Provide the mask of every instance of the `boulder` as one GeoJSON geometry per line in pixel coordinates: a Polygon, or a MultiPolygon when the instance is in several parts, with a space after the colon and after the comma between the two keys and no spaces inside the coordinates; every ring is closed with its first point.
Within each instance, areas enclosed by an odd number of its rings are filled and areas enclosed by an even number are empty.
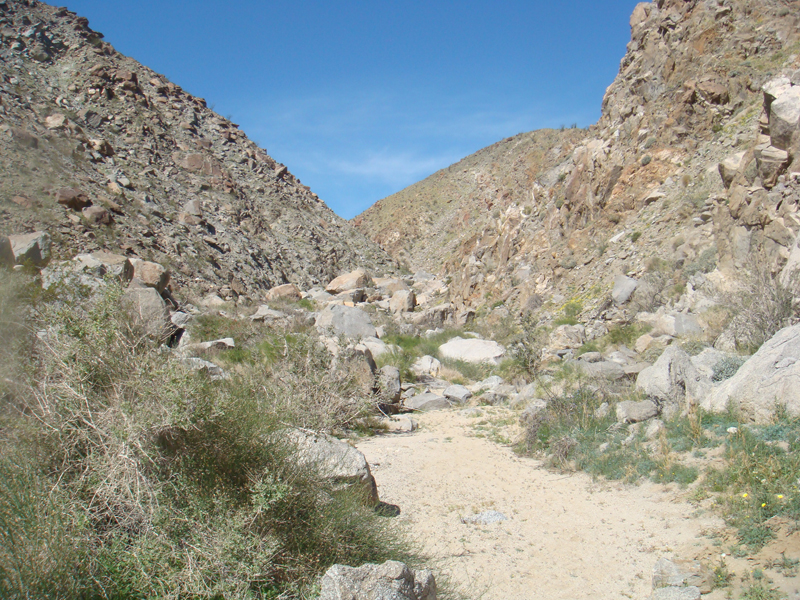
{"type": "Polygon", "coordinates": [[[202,354],[214,350],[223,350],[235,348],[235,342],[233,338],[224,338],[220,339],[195,343],[189,343],[181,346],[181,354],[202,354]]]}
{"type": "Polygon", "coordinates": [[[55,198],[58,203],[73,210],[81,210],[91,204],[91,202],[85,193],[78,189],[72,188],[62,188],[57,190],[55,198]]]}
{"type": "Polygon", "coordinates": [[[614,286],[612,292],[612,299],[618,306],[626,303],[637,288],[638,284],[637,280],[621,274],[615,278],[614,286]]]}
{"type": "Polygon", "coordinates": [[[372,282],[371,278],[367,272],[363,269],[358,269],[354,271],[340,276],[331,281],[326,287],[326,292],[333,294],[339,294],[339,293],[369,286],[372,282]]]}
{"type": "Polygon", "coordinates": [[[377,333],[369,315],[360,309],[343,305],[330,304],[318,314],[315,324],[318,328],[330,330],[349,339],[354,339],[368,337],[376,337],[377,333]]]}
{"type": "Polygon", "coordinates": [[[283,299],[294,301],[299,301],[301,298],[301,293],[298,287],[295,284],[290,283],[271,288],[266,294],[266,301],[273,301],[283,299]]]}
{"type": "Polygon", "coordinates": [[[344,354],[340,354],[335,363],[342,358],[341,368],[347,376],[353,380],[357,387],[364,396],[371,396],[374,392],[376,388],[376,374],[377,368],[373,357],[368,347],[362,344],[357,344],[354,346],[350,346],[344,354]]]}
{"type": "Polygon", "coordinates": [[[764,148],[756,148],[754,152],[759,175],[765,188],[770,189],[777,183],[778,178],[785,170],[789,163],[789,155],[787,151],[772,146],[768,146],[764,148]]]}
{"type": "Polygon", "coordinates": [[[655,313],[648,313],[644,312],[637,314],[637,320],[641,322],[652,326],[653,330],[649,333],[653,337],[664,335],[675,337],[701,333],[702,329],[694,315],[688,313],[672,312],[668,313],[660,311],[655,313]]]}
{"type": "Polygon", "coordinates": [[[439,347],[439,354],[442,358],[467,362],[467,363],[478,364],[484,363],[491,364],[499,364],[501,360],[505,355],[505,348],[496,342],[490,340],[468,339],[464,339],[460,337],[456,337],[439,347]]]}
{"type": "Polygon", "coordinates": [[[46,232],[38,231],[29,234],[13,235],[7,236],[11,246],[16,264],[22,264],[29,263],[35,266],[44,266],[49,262],[51,254],[51,238],[46,232]]]}
{"type": "Polygon", "coordinates": [[[761,346],[759,350],[739,368],[735,375],[715,386],[700,404],[706,411],[723,412],[731,405],[739,411],[742,416],[756,422],[768,422],[774,414],[776,407],[781,406],[792,416],[800,416],[800,323],[783,329],[761,346]]]}
{"type": "Polygon", "coordinates": [[[141,281],[144,285],[156,289],[160,294],[164,291],[170,280],[170,272],[158,263],[142,260],[134,257],[131,261],[134,268],[134,277],[141,281]]]}
{"type": "Polygon", "coordinates": [[[83,208],[82,215],[86,222],[91,225],[111,225],[114,221],[113,217],[109,211],[105,208],[100,206],[90,206],[83,208]]]}
{"type": "Polygon", "coordinates": [[[616,413],[617,421],[621,423],[638,423],[658,416],[659,412],[659,408],[657,404],[650,400],[639,401],[641,402],[629,401],[619,402],[616,406],[616,413]]]}
{"type": "Polygon", "coordinates": [[[147,287],[129,287],[123,295],[123,300],[135,325],[141,328],[144,333],[157,339],[163,339],[167,337],[168,312],[164,301],[155,289],[147,287]]]}
{"type": "Polygon", "coordinates": [[[398,368],[390,365],[386,365],[380,369],[377,376],[381,399],[388,404],[395,404],[399,402],[401,397],[401,375],[398,368]]]}
{"type": "Polygon", "coordinates": [[[9,238],[5,236],[0,236],[0,267],[5,267],[10,268],[14,266],[15,260],[13,249],[9,238]]]}
{"type": "Polygon", "coordinates": [[[456,403],[462,404],[468,401],[473,395],[471,391],[462,385],[451,385],[443,392],[444,396],[449,400],[456,403]]]}
{"type": "Polygon", "coordinates": [[[318,433],[305,430],[294,429],[290,431],[289,438],[296,447],[297,451],[297,460],[302,465],[313,465],[317,467],[322,475],[333,483],[336,489],[341,489],[354,487],[365,493],[365,500],[370,504],[377,504],[379,500],[376,482],[364,455],[358,449],[343,441],[324,433],[318,433]]]}
{"type": "Polygon", "coordinates": [[[65,115],[58,113],[50,115],[45,118],[45,128],[52,130],[59,129],[63,127],[68,123],[67,119],[65,115]]]}
{"type": "Polygon", "coordinates": [[[322,579],[319,600],[436,600],[436,585],[434,577],[430,571],[424,570],[413,571],[404,564],[396,561],[387,561],[381,565],[367,564],[357,568],[337,564],[328,569],[322,579]]]}
{"type": "Polygon", "coordinates": [[[438,376],[442,368],[441,362],[433,357],[427,355],[417,359],[409,369],[418,377],[425,376],[438,376]]]}
{"type": "Polygon", "coordinates": [[[134,270],[133,266],[128,258],[124,256],[115,254],[105,251],[99,251],[91,254],[79,254],[73,259],[78,265],[78,270],[88,271],[93,275],[101,278],[109,275],[117,278],[123,283],[128,283],[133,278],[134,270]]]}
{"type": "Polygon", "coordinates": [[[575,362],[588,377],[603,379],[614,381],[624,378],[626,374],[625,368],[616,362],[604,360],[597,362],[588,362],[581,360],[575,362]]]}
{"type": "Polygon", "coordinates": [[[636,381],[636,387],[646,393],[649,398],[654,400],[662,410],[669,416],[690,406],[700,404],[704,401],[711,389],[711,382],[709,378],[701,374],[693,364],[688,354],[677,346],[670,346],[662,354],[654,364],[640,372],[636,381]]]}
{"type": "Polygon", "coordinates": [[[769,120],[769,132],[772,145],[783,150],[791,150],[798,139],[800,120],[800,86],[793,85],[789,79],[784,77],[770,80],[763,88],[769,120]]]}
{"type": "Polygon", "coordinates": [[[410,290],[397,290],[392,296],[389,305],[391,312],[412,312],[416,306],[416,297],[414,292],[410,290]]]}
{"type": "Polygon", "coordinates": [[[451,407],[451,403],[444,397],[431,392],[425,392],[404,400],[404,406],[409,410],[419,411],[423,412],[436,410],[447,409],[451,407]]]}
{"type": "Polygon", "coordinates": [[[377,337],[368,337],[361,340],[362,344],[369,348],[374,358],[377,358],[382,355],[393,351],[400,348],[393,345],[391,347],[377,337]]]}
{"type": "Polygon", "coordinates": [[[719,163],[718,168],[719,173],[725,187],[726,188],[730,188],[731,184],[738,173],[743,159],[745,155],[745,152],[740,152],[729,156],[719,163]]]}
{"type": "Polygon", "coordinates": [[[566,349],[575,349],[581,347],[585,342],[585,327],[582,325],[562,325],[555,328],[551,334],[549,348],[552,352],[566,349]]]}
{"type": "Polygon", "coordinates": [[[410,433],[418,429],[418,421],[407,415],[399,415],[387,420],[383,421],[388,431],[395,433],[410,433]]]}

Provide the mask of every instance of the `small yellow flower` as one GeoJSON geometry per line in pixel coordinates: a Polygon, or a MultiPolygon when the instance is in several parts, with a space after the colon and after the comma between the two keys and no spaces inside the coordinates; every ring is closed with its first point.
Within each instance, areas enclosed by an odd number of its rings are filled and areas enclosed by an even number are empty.
{"type": "Polygon", "coordinates": [[[783,499],[784,496],[782,494],[778,494],[777,497],[779,499],[783,499]]]}
{"type": "Polygon", "coordinates": [[[743,497],[741,498],[747,498],[748,496],[748,494],[747,493],[743,493],[741,496],[743,497]]]}
{"type": "Polygon", "coordinates": [[[765,507],[766,505],[766,503],[762,503],[761,506],[761,507],[765,507]]]}

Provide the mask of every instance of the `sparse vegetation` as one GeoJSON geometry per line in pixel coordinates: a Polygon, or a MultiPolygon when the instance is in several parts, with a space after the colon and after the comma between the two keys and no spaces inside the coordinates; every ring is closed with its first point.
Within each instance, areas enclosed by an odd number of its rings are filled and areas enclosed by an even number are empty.
{"type": "Polygon", "coordinates": [[[350,380],[331,374],[324,351],[309,338],[299,338],[291,353],[218,382],[190,371],[164,352],[119,309],[121,290],[110,281],[100,295],[84,305],[60,294],[46,298],[15,277],[3,280],[3,333],[12,332],[17,343],[34,347],[33,360],[18,360],[12,371],[3,374],[0,449],[0,594],[5,598],[275,598],[306,597],[319,574],[333,562],[355,563],[411,556],[391,522],[364,503],[359,491],[341,491],[312,466],[301,466],[284,432],[292,425],[327,430],[348,428],[364,414],[365,404],[351,393],[350,380]],[[33,297],[33,313],[26,307],[33,297]]]}

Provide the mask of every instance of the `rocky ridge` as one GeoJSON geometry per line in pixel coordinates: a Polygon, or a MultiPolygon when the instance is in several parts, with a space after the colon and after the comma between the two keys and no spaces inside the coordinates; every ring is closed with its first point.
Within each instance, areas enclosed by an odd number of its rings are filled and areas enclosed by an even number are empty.
{"type": "Polygon", "coordinates": [[[488,308],[499,300],[520,313],[556,296],[583,294],[603,301],[616,274],[642,275],[654,257],[686,266],[712,254],[722,270],[739,268],[753,250],[765,250],[776,269],[786,265],[798,234],[797,131],[796,71],[799,67],[798,2],[730,0],[662,0],[639,3],[631,18],[631,39],[618,76],[604,95],[601,121],[585,130],[539,131],[506,139],[378,203],[354,220],[356,226],[413,269],[424,268],[450,279],[450,296],[455,305],[488,308]]]}
{"type": "Polygon", "coordinates": [[[7,0],[0,3],[0,206],[4,234],[48,233],[55,258],[103,250],[160,263],[171,269],[173,286],[189,286],[196,295],[216,294],[225,299],[254,298],[275,285],[291,282],[311,286],[359,266],[391,272],[394,262],[379,248],[328,209],[322,200],[240,131],[237,125],[213,112],[205,102],[132,59],[117,53],[81,16],[34,0],[7,0]]]}

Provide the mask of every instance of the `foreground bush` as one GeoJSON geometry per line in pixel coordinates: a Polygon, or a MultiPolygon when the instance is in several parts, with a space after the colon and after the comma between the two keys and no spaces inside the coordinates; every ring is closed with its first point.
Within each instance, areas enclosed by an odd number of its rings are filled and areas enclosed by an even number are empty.
{"type": "MultiPolygon", "coordinates": [[[[35,348],[33,360],[16,368],[14,384],[4,386],[0,438],[0,598],[271,598],[308,597],[319,574],[335,562],[354,564],[408,556],[389,520],[377,515],[357,493],[339,490],[312,467],[301,466],[285,434],[287,427],[301,425],[332,429],[346,427],[364,406],[347,395],[347,382],[331,377],[321,350],[308,340],[292,348],[292,354],[268,365],[259,362],[230,380],[214,382],[183,367],[125,317],[120,290],[110,283],[103,294],[80,305],[58,298],[39,302],[27,329],[15,327],[17,337],[35,348]]],[[[6,295],[19,298],[27,287],[4,285],[6,295]]]]}

